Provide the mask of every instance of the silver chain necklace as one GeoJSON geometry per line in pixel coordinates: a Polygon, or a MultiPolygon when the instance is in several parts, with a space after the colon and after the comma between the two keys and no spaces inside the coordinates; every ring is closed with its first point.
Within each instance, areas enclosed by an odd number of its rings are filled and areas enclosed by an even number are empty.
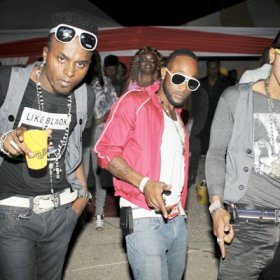
{"type": "MultiPolygon", "coordinates": [[[[69,120],[68,125],[65,129],[63,137],[58,145],[56,149],[55,148],[52,141],[49,142],[48,155],[49,167],[49,171],[51,187],[51,193],[54,194],[53,185],[53,172],[57,173],[56,174],[56,178],[60,180],[60,174],[62,170],[60,169],[59,162],[67,146],[69,135],[69,129],[71,117],[72,105],[72,96],[70,93],[67,97],[68,102],[67,103],[68,111],[67,115],[68,119],[69,120]]],[[[44,101],[41,84],[39,81],[44,65],[44,63],[42,63],[38,68],[36,72],[36,91],[38,103],[38,107],[40,111],[44,111],[44,101]]],[[[45,130],[48,127],[44,127],[45,130]]]]}
{"type": "MultiPolygon", "coordinates": [[[[184,157],[185,151],[185,140],[182,139],[181,134],[176,124],[171,115],[169,110],[162,100],[159,98],[161,104],[164,111],[167,115],[172,121],[172,122],[174,125],[180,140],[182,147],[182,154],[184,157]]],[[[177,119],[178,121],[178,116],[176,111],[175,111],[177,119]]]]}
{"type": "Polygon", "coordinates": [[[269,118],[271,134],[272,148],[273,152],[272,156],[277,156],[277,159],[271,163],[271,174],[275,177],[280,177],[280,156],[279,151],[277,155],[276,152],[276,142],[280,142],[280,137],[278,132],[276,139],[274,135],[273,124],[274,123],[277,130],[277,123],[275,115],[275,105],[271,97],[271,94],[269,90],[269,82],[268,78],[264,80],[264,87],[268,106],[269,112],[269,118]]]}

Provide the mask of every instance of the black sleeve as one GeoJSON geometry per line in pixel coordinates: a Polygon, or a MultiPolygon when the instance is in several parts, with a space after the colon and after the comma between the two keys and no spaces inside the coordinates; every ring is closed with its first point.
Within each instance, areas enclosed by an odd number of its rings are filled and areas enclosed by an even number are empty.
{"type": "Polygon", "coordinates": [[[0,105],[1,107],[4,101],[7,93],[7,92],[9,84],[11,73],[11,67],[9,66],[1,66],[0,69],[0,105]]]}

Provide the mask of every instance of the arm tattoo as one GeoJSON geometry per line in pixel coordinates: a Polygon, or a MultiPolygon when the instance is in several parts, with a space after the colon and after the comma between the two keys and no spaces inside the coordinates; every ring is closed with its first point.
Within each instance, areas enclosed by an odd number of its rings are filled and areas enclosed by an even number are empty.
{"type": "Polygon", "coordinates": [[[119,177],[125,176],[129,173],[133,171],[133,169],[129,167],[125,166],[125,167],[120,163],[118,161],[114,161],[112,162],[111,160],[109,171],[113,171],[111,172],[114,173],[117,177],[121,176],[119,177]]]}

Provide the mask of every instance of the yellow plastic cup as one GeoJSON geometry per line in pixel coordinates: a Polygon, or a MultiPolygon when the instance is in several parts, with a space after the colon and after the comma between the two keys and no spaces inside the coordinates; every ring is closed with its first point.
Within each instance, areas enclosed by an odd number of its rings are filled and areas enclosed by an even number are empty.
{"type": "Polygon", "coordinates": [[[31,158],[27,155],[26,154],[26,159],[28,168],[36,170],[42,169],[46,167],[47,163],[47,155],[48,135],[49,135],[47,131],[43,130],[29,130],[24,133],[24,142],[29,149],[33,152],[34,156],[35,157],[31,158]]]}

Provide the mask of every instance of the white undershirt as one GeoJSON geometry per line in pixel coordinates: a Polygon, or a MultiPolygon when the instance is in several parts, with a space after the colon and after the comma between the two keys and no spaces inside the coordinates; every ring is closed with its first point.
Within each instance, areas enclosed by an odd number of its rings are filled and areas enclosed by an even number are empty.
{"type": "Polygon", "coordinates": [[[170,118],[164,113],[164,130],[162,139],[161,150],[161,164],[160,181],[161,181],[172,186],[171,195],[163,195],[166,200],[166,205],[173,205],[179,202],[181,197],[181,194],[184,182],[184,158],[183,151],[185,139],[185,133],[181,123],[177,115],[177,121],[174,121],[170,118]]]}

